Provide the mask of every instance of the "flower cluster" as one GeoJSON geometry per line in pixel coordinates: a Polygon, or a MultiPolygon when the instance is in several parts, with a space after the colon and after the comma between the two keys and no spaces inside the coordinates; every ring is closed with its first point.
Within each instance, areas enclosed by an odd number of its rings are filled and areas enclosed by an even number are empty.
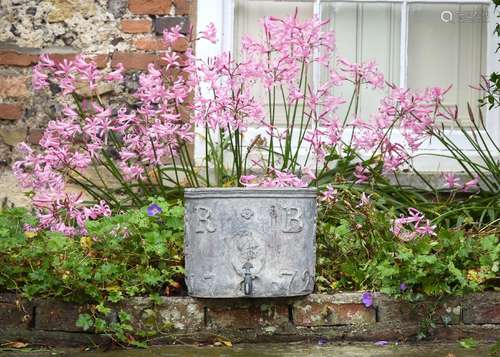
{"type": "Polygon", "coordinates": [[[276,169],[271,169],[273,175],[266,177],[259,177],[255,175],[248,175],[240,177],[240,183],[246,187],[294,187],[298,188],[303,187],[307,187],[308,183],[302,178],[300,178],[293,174],[288,172],[282,172],[276,169]]]}
{"type": "Polygon", "coordinates": [[[479,177],[476,175],[473,179],[466,182],[462,184],[460,179],[452,172],[447,172],[442,174],[443,181],[446,188],[452,190],[456,190],[464,192],[473,192],[479,190],[479,177]]]}
{"type": "MultiPolygon", "coordinates": [[[[108,105],[97,93],[101,82],[118,86],[123,79],[124,68],[120,64],[111,72],[99,71],[95,63],[83,57],[57,62],[44,55],[33,69],[33,87],[40,90],[57,85],[67,102],[59,118],[50,122],[40,143],[42,151],[38,154],[26,145],[20,146],[25,158],[14,165],[15,173],[24,187],[33,190],[33,203],[38,212],[43,227],[71,234],[85,231],[84,221],[109,214],[110,209],[131,205],[142,206],[147,195],[165,194],[167,186],[221,186],[233,181],[248,187],[304,187],[320,179],[323,172],[344,152],[355,150],[382,159],[384,173],[393,172],[406,162],[428,136],[446,91],[436,87],[415,93],[388,84],[374,61],[356,64],[336,55],[334,34],[324,29],[327,22],[316,17],[300,22],[296,13],[286,18],[267,17],[262,21],[263,39],[243,38],[238,58],[230,53],[223,53],[207,60],[198,59],[193,52],[195,41],[202,40],[214,43],[218,40],[215,26],[211,24],[196,36],[182,34],[179,25],[166,31],[163,37],[167,47],[158,64],[151,64],[140,77],[133,107],[108,105]],[[346,99],[335,95],[331,89],[352,82],[357,104],[361,85],[376,90],[390,90],[370,120],[359,119],[357,110],[347,118],[339,118],[338,109],[347,103],[346,99]],[[203,173],[193,164],[188,146],[195,138],[195,126],[203,130],[205,153],[203,173]],[[93,204],[85,201],[82,195],[68,193],[66,182],[78,183],[92,198],[93,204]],[[182,55],[173,51],[174,43],[183,40],[191,44],[182,55]],[[106,178],[111,174],[119,187],[115,190],[109,187],[106,178]],[[313,68],[322,72],[320,84],[313,81],[313,68]],[[391,133],[397,124],[402,138],[393,137],[391,133]],[[83,101],[80,93],[83,87],[91,94],[83,101]],[[256,166],[263,174],[258,177],[252,171],[256,166]],[[88,176],[89,169],[97,173],[97,178],[88,176]],[[258,129],[255,137],[250,136],[251,128],[258,129]]],[[[362,184],[371,181],[373,160],[357,164],[353,173],[356,183],[362,184]]],[[[330,186],[322,198],[327,201],[335,201],[336,192],[330,186]]],[[[464,185],[464,190],[473,190],[474,181],[464,185]]],[[[399,222],[400,226],[417,221],[399,222]]],[[[419,230],[425,229],[418,220],[419,230]]]]}
{"type": "MultiPolygon", "coordinates": [[[[181,108],[193,89],[188,79],[175,73],[184,64],[177,54],[164,56],[165,68],[158,69],[151,63],[147,72],[139,77],[140,86],[135,95],[139,102],[137,109],[131,111],[125,106],[115,109],[103,102],[97,93],[98,83],[119,84],[123,79],[123,66],[119,64],[116,70],[106,73],[97,69],[96,63],[78,55],[74,61],[65,60],[57,62],[44,55],[40,57],[40,62],[33,68],[33,85],[35,89],[42,90],[53,84],[59,87],[62,95],[74,100],[74,106],[66,104],[59,118],[49,122],[40,142],[42,152],[36,152],[25,144],[19,146],[24,158],[14,164],[14,171],[22,186],[33,191],[33,204],[38,213],[41,228],[59,231],[69,235],[85,233],[84,221],[110,214],[110,205],[118,206],[120,199],[111,194],[101,173],[97,173],[99,183],[89,178],[88,170],[106,169],[122,185],[133,180],[144,182],[149,179],[148,175],[153,168],[179,156],[183,147],[193,140],[192,124],[183,120],[181,108]],[[67,194],[66,181],[77,182],[100,204],[93,206],[85,202],[82,194],[67,194]],[[84,103],[80,100],[79,88],[86,88],[91,95],[84,103]]],[[[192,59],[189,49],[186,55],[186,62],[192,59]]],[[[136,196],[129,187],[124,187],[136,196]]]]}
{"type": "Polygon", "coordinates": [[[409,216],[402,216],[394,220],[391,230],[394,235],[401,240],[406,242],[414,240],[415,238],[428,235],[429,236],[435,236],[436,234],[434,231],[436,227],[431,225],[430,220],[426,219],[423,213],[414,208],[409,208],[408,213],[409,211],[409,216]]]}
{"type": "Polygon", "coordinates": [[[361,151],[370,153],[379,150],[383,161],[384,173],[394,172],[411,158],[411,153],[419,149],[422,143],[429,138],[437,116],[436,112],[446,91],[439,88],[433,88],[420,92],[414,92],[408,89],[404,89],[391,85],[389,94],[382,99],[377,113],[367,122],[357,118],[352,124],[354,129],[353,140],[354,146],[361,151]],[[390,134],[397,125],[402,138],[392,138],[390,134]]]}

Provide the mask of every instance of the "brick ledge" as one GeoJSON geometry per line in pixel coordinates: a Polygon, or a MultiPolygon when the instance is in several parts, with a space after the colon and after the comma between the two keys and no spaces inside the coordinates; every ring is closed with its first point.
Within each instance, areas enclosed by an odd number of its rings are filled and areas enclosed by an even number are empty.
{"type": "MultiPolygon", "coordinates": [[[[210,340],[210,336],[223,335],[235,342],[270,342],[312,340],[323,338],[331,340],[368,341],[386,340],[403,341],[415,339],[420,330],[420,322],[432,315],[436,327],[429,331],[432,338],[444,340],[457,340],[468,336],[483,340],[493,340],[500,335],[500,292],[489,292],[472,294],[462,297],[446,297],[439,299],[429,299],[416,303],[397,300],[375,292],[373,307],[366,308],[361,301],[362,292],[330,294],[315,294],[302,298],[276,299],[196,299],[188,297],[161,297],[161,304],[144,297],[131,298],[120,304],[108,318],[112,320],[117,320],[117,311],[123,309],[132,315],[134,327],[138,330],[156,332],[155,343],[170,343],[178,340],[198,342],[210,340]]],[[[17,339],[29,342],[62,346],[72,346],[107,342],[105,337],[82,331],[75,324],[79,314],[89,309],[89,305],[79,305],[51,299],[35,299],[27,302],[12,294],[0,294],[0,343],[17,339]]]]}

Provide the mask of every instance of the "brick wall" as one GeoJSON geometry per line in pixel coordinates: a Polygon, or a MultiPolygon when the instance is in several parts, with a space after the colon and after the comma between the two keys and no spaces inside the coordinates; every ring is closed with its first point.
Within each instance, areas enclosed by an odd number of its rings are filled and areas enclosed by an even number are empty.
{"type": "MultiPolygon", "coordinates": [[[[10,172],[10,166],[18,155],[15,148],[16,144],[23,141],[36,145],[40,139],[44,127],[59,111],[61,103],[47,94],[33,93],[31,86],[31,71],[40,53],[48,53],[60,60],[73,58],[78,52],[94,56],[100,68],[114,67],[121,61],[127,70],[127,79],[121,88],[101,88],[101,92],[109,102],[120,102],[131,99],[129,95],[136,87],[137,72],[145,69],[148,63],[157,61],[163,47],[161,36],[164,29],[180,24],[185,32],[195,21],[196,0],[11,0],[2,0],[0,4],[0,201],[7,199],[18,206],[28,203],[17,187],[15,180],[10,172]]],[[[186,49],[186,41],[179,40],[175,45],[175,50],[181,52],[186,49]]]]}
{"type": "MultiPolygon", "coordinates": [[[[352,292],[330,295],[316,294],[302,298],[276,299],[195,299],[187,297],[162,297],[160,301],[141,297],[125,300],[105,318],[110,321],[118,321],[118,310],[126,310],[131,316],[135,331],[155,336],[155,342],[172,342],[182,337],[184,341],[207,342],[215,336],[226,336],[234,342],[313,340],[324,339],[328,340],[371,341],[387,340],[392,341],[416,340],[423,331],[429,339],[456,340],[468,337],[493,342],[500,334],[500,292],[477,293],[462,297],[447,297],[412,303],[393,299],[381,294],[375,294],[373,306],[367,308],[361,303],[362,293],[352,292]],[[430,330],[424,331],[422,327],[428,325],[430,330]]],[[[91,306],[71,304],[49,299],[35,299],[31,301],[24,301],[11,294],[0,294],[0,344],[9,341],[20,341],[57,345],[87,345],[92,338],[97,344],[103,341],[103,336],[86,333],[75,325],[80,313],[88,312],[91,306]]]]}

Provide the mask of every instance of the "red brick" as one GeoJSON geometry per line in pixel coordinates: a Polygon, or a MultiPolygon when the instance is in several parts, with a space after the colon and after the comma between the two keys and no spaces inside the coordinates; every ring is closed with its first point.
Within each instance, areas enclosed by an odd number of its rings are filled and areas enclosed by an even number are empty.
{"type": "Polygon", "coordinates": [[[175,12],[175,13],[177,16],[182,15],[182,16],[190,14],[191,0],[174,0],[175,12]]]}
{"type": "Polygon", "coordinates": [[[139,331],[148,331],[152,329],[159,329],[172,332],[172,330],[181,331],[191,331],[202,330],[204,327],[204,306],[198,301],[188,297],[162,297],[160,301],[144,297],[137,297],[125,300],[120,308],[130,314],[132,318],[131,322],[135,329],[139,331]]]}
{"type": "Polygon", "coordinates": [[[160,61],[160,57],[158,55],[142,53],[124,52],[115,52],[112,57],[111,67],[116,67],[118,63],[122,63],[126,70],[146,70],[149,63],[157,63],[160,61]]]}
{"type": "Polygon", "coordinates": [[[2,76],[0,79],[0,97],[5,98],[11,97],[15,98],[20,97],[25,97],[29,95],[29,92],[26,84],[27,80],[27,76],[2,76]]]}
{"type": "Polygon", "coordinates": [[[39,330],[54,331],[61,331],[74,332],[83,331],[82,328],[75,326],[80,314],[89,311],[89,307],[75,304],[67,303],[55,300],[47,299],[41,299],[36,301],[36,306],[35,329],[39,330]]]}
{"type": "Polygon", "coordinates": [[[445,326],[438,326],[437,328],[430,331],[429,339],[456,341],[467,338],[470,338],[481,341],[493,341],[498,340],[498,336],[500,336],[500,325],[496,324],[480,324],[476,325],[460,324],[461,325],[445,326]]]}
{"type": "MultiPolygon", "coordinates": [[[[133,43],[136,48],[141,50],[152,51],[163,50],[168,49],[162,37],[156,36],[146,36],[148,37],[143,37],[136,39],[133,43]]],[[[172,47],[173,51],[180,52],[185,52],[187,49],[189,44],[186,38],[180,38],[173,42],[172,47]]]]}
{"type": "Polygon", "coordinates": [[[13,120],[17,120],[22,118],[24,109],[22,105],[15,103],[10,104],[8,103],[3,103],[1,104],[0,105],[0,119],[13,120]]]}
{"type": "Polygon", "coordinates": [[[434,317],[436,323],[456,324],[460,323],[462,310],[461,301],[459,298],[448,297],[439,299],[430,298],[420,301],[411,302],[400,299],[393,298],[383,294],[375,294],[374,304],[377,308],[378,321],[385,323],[406,323],[424,321],[431,313],[434,317]]]}
{"type": "Polygon", "coordinates": [[[267,302],[265,303],[251,302],[246,303],[242,302],[237,303],[229,302],[219,303],[216,302],[212,303],[208,303],[207,314],[207,327],[210,329],[245,329],[270,326],[277,327],[282,327],[288,324],[288,305],[284,302],[267,302]]]}
{"type": "Polygon", "coordinates": [[[121,30],[126,33],[146,33],[151,32],[152,28],[152,21],[148,19],[133,20],[129,19],[126,19],[121,21],[121,30]]]}
{"type": "Polygon", "coordinates": [[[495,292],[490,292],[480,293],[467,295],[464,299],[463,308],[463,322],[466,324],[500,324],[500,292],[495,292]]]}
{"type": "Polygon", "coordinates": [[[99,68],[101,69],[107,66],[108,59],[108,55],[106,54],[99,54],[92,57],[95,62],[96,62],[97,68],[99,68]]]}
{"type": "MultiPolygon", "coordinates": [[[[14,50],[0,50],[0,65],[4,65],[21,66],[25,67],[33,65],[38,62],[39,54],[34,54],[17,52],[14,50]]],[[[49,57],[58,62],[62,61],[65,59],[69,60],[73,60],[79,53],[52,53],[48,52],[49,57]]],[[[89,57],[95,60],[98,68],[103,68],[107,65],[108,56],[105,54],[97,54],[99,55],[89,56],[89,57]]]]}
{"type": "Polygon", "coordinates": [[[149,50],[155,51],[158,50],[162,50],[166,49],[166,45],[161,37],[157,37],[147,36],[149,37],[144,37],[134,40],[134,45],[137,49],[150,51],[149,50]]]}
{"type": "Polygon", "coordinates": [[[129,0],[128,5],[131,12],[135,14],[143,14],[141,15],[151,14],[160,15],[169,13],[172,5],[172,0],[129,0]]]}
{"type": "MultiPolygon", "coordinates": [[[[78,53],[71,54],[67,54],[49,53],[49,57],[57,63],[60,62],[64,61],[65,59],[69,61],[73,61],[78,54],[78,53]]],[[[97,55],[91,56],[87,56],[88,58],[93,60],[96,62],[97,68],[102,68],[106,67],[108,56],[105,54],[99,54],[97,55]]]]}
{"type": "Polygon", "coordinates": [[[187,49],[189,45],[189,43],[186,38],[182,37],[183,38],[177,38],[179,39],[175,40],[172,46],[172,49],[177,52],[185,52],[187,49]]]}
{"type": "Polygon", "coordinates": [[[335,295],[311,295],[303,299],[296,302],[293,309],[293,321],[298,326],[323,326],[340,325],[363,324],[371,324],[376,322],[376,314],[374,308],[366,308],[361,302],[361,293],[358,297],[351,294],[337,294],[335,295]]]}
{"type": "Polygon", "coordinates": [[[13,50],[0,50],[0,65],[6,65],[19,66],[26,67],[36,63],[38,59],[38,56],[33,54],[17,52],[13,50]]]}

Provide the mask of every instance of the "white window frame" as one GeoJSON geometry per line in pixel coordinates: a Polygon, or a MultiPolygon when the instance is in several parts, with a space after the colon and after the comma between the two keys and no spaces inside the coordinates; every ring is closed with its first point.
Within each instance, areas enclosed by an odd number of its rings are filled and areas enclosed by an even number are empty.
{"type": "MultiPolygon", "coordinates": [[[[401,3],[400,70],[400,87],[406,87],[407,81],[407,69],[408,13],[408,4],[417,3],[484,4],[489,6],[488,11],[486,57],[486,74],[493,72],[500,72],[499,55],[495,53],[497,45],[496,39],[493,35],[496,21],[495,5],[489,0],[338,0],[314,0],[314,13],[321,17],[321,2],[388,3],[401,3]]],[[[222,53],[223,52],[233,52],[235,13],[235,0],[197,0],[197,26],[198,30],[205,28],[209,23],[213,22],[218,30],[217,34],[218,40],[215,45],[205,41],[197,43],[196,51],[198,57],[204,60],[222,53]]],[[[452,160],[447,158],[432,156],[432,161],[423,156],[419,156],[420,158],[413,163],[418,170],[431,172],[442,171],[462,171],[462,167],[452,160]]],[[[485,119],[485,126],[498,145],[500,141],[500,110],[497,108],[488,112],[485,119]]],[[[477,152],[470,146],[462,133],[458,129],[448,128],[449,135],[459,147],[468,152],[470,159],[480,158],[477,152]]],[[[204,156],[203,129],[196,127],[196,132],[202,135],[196,135],[194,152],[196,164],[202,164],[204,156]]],[[[446,154],[447,150],[435,140],[423,143],[417,154],[435,153],[446,154]]],[[[249,128],[247,137],[251,138],[263,130],[258,128],[249,128]]],[[[392,136],[395,141],[402,139],[401,135],[396,129],[392,136]]],[[[319,70],[314,68],[314,82],[319,83],[319,70]]],[[[346,137],[350,137],[350,133],[346,131],[346,137]]]]}

